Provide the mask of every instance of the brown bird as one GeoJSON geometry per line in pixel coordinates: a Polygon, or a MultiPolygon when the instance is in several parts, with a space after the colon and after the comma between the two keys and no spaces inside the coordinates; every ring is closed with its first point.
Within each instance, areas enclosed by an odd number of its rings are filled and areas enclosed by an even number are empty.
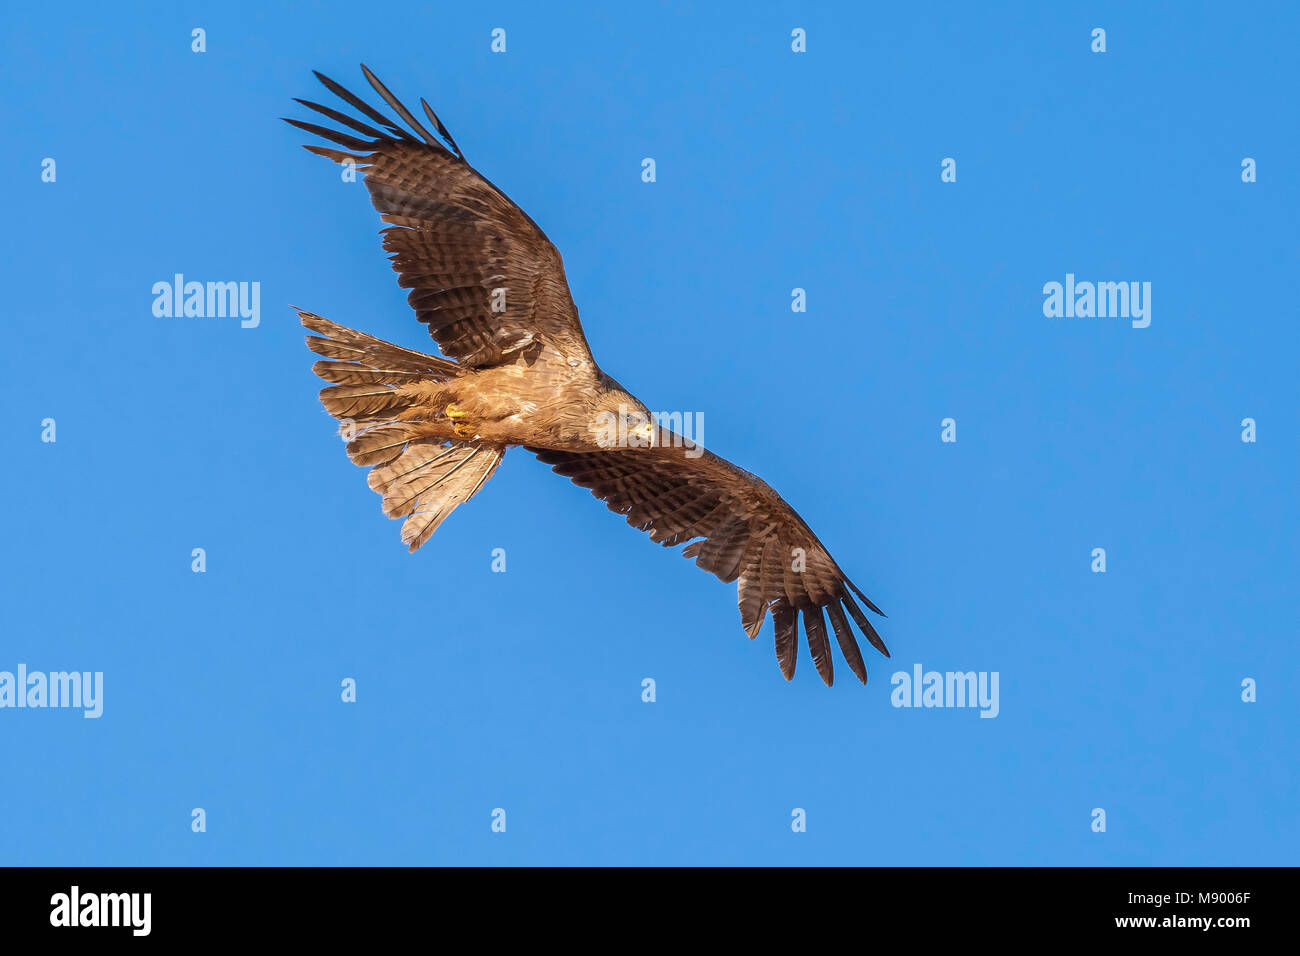
{"type": "Polygon", "coordinates": [[[590,352],[567,283],[560,254],[536,223],[470,164],[426,101],[420,103],[436,137],[362,64],[366,79],[408,129],[319,72],[316,77],[357,115],[305,100],[296,100],[351,132],[288,119],[291,124],[345,148],[304,148],[362,172],[372,201],[386,224],[382,241],[413,307],[446,358],[415,352],[300,311],[309,349],[323,357],[312,369],[331,385],[319,393],[326,410],[339,419],[351,461],[370,468],[369,481],[390,518],[405,518],[401,536],[412,552],[425,543],[450,512],[481,490],[511,446],[523,446],[666,547],[688,544],[681,553],[725,582],[736,581],[743,630],[753,639],[771,611],[778,662],[787,681],[794,676],[800,615],[815,666],[827,686],[834,680],[826,616],[850,669],[865,684],[867,671],[848,617],[884,656],[889,652],[853,595],[879,615],[881,611],[850,581],[800,516],[762,480],[660,425],[648,408],[601,370],[590,352]]]}

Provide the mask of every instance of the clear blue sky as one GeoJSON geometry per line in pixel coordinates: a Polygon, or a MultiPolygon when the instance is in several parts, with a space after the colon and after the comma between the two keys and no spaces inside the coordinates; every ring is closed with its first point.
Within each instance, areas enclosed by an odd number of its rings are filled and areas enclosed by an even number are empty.
{"type": "Polygon", "coordinates": [[[970,4],[683,4],[558,13],[535,4],[392,3],[380,15],[354,3],[8,6],[3,16],[6,345],[2,669],[103,671],[105,712],[0,709],[0,864],[446,863],[1277,864],[1297,862],[1297,360],[1296,11],[1294,5],[970,4]],[[868,652],[869,684],[819,682],[804,648],[794,683],[780,678],[769,625],[752,644],[741,631],[733,590],[637,532],[521,450],[412,557],[333,433],[290,302],[413,348],[431,349],[382,253],[369,200],[276,117],[305,115],[290,98],[328,99],[311,68],[357,86],[364,60],[405,100],[430,99],[473,163],[533,215],[560,248],[589,339],[601,364],[655,409],[703,412],[708,445],[777,487],[889,617],[880,626],[894,659],[868,652]],[[1000,674],[1000,714],[890,706],[890,674],[915,666],[1000,674]],[[153,316],[151,286],[175,275],[261,283],[261,323],[153,316]],[[1044,316],[1042,288],[1076,278],[1152,283],[1152,322],[1044,316]],[[791,313],[792,288],[807,289],[808,312],[791,313]],[[191,28],[206,29],[207,53],[191,53],[191,28]],[[1107,52],[1090,52],[1092,28],[1107,30],[1107,52]],[[807,53],[790,52],[793,28],[807,30],[807,53]],[[641,182],[642,158],[657,160],[657,183],[641,182]],[[339,700],[345,677],[358,681],[357,703],[339,700]],[[1242,158],[1256,159],[1258,182],[1242,183],[1242,158]],[[940,182],[943,158],[957,160],[957,182],[940,182]],[[190,832],[194,807],[207,811],[207,833],[190,832]],[[507,53],[489,51],[495,27],[506,29],[507,53]],[[952,417],[958,441],[940,442],[940,421],[952,417]],[[507,573],[491,573],[494,548],[506,549],[507,573]],[[1106,549],[1107,572],[1091,572],[1093,548],[1106,549]]]}

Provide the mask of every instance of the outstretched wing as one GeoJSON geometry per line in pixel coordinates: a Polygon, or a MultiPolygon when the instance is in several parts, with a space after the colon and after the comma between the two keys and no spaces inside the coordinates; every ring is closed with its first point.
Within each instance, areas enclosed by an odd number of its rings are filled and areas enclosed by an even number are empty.
{"type": "Polygon", "coordinates": [[[668,548],[691,541],[682,553],[725,582],[738,581],[738,601],[743,627],[751,639],[757,635],[769,610],[773,618],[776,652],[783,675],[790,681],[795,670],[799,616],[818,673],[829,687],[833,681],[833,667],[828,636],[827,617],[848,665],[865,685],[867,671],[846,612],[873,646],[888,658],[887,647],[851,595],[856,594],[874,613],[883,614],[846,576],[798,514],[761,479],[661,427],[655,447],[578,452],[528,448],[557,473],[588,489],[633,526],[668,548]]]}
{"type": "Polygon", "coordinates": [[[307,100],[296,101],[347,128],[351,133],[290,119],[286,122],[345,147],[347,151],[311,145],[304,148],[342,164],[353,163],[362,172],[373,203],[389,227],[381,233],[402,287],[412,289],[408,300],[444,354],[473,367],[525,359],[529,361],[557,361],[572,366],[594,364],[567,284],[560,254],[532,219],[470,165],[425,100],[420,104],[441,138],[434,136],[363,64],[366,79],[412,132],[319,72],[315,74],[326,87],[356,111],[356,116],[307,100]]]}

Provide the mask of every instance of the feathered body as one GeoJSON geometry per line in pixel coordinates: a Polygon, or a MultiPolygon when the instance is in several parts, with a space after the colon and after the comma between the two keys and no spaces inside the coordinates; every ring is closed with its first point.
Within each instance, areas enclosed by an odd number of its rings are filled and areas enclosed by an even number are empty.
{"type": "Polygon", "coordinates": [[[387,224],[382,240],[412,306],[446,357],[425,355],[355,331],[308,312],[300,312],[311,349],[323,358],[313,368],[330,385],[321,391],[322,404],[340,421],[351,460],[370,469],[369,481],[390,517],[403,518],[402,536],[412,552],[425,543],[448,514],[484,486],[509,448],[522,445],[664,546],[687,545],[682,553],[724,581],[736,582],[742,626],[752,639],[771,613],[778,661],[787,680],[794,676],[800,619],[817,672],[829,686],[834,678],[829,638],[832,631],[851,670],[865,684],[867,673],[849,619],[880,652],[889,653],[855,598],[880,613],[842,571],[799,515],[769,486],[753,475],[656,424],[646,407],[601,370],[592,356],[568,288],[560,255],[534,221],[469,164],[427,102],[420,101],[436,137],[363,66],[369,82],[408,129],[318,72],[320,82],[358,112],[360,118],[304,99],[297,101],[342,125],[348,132],[293,120],[287,121],[345,148],[307,146],[308,150],[362,170],[371,199],[387,224]],[[609,442],[611,422],[634,441],[609,442]]]}

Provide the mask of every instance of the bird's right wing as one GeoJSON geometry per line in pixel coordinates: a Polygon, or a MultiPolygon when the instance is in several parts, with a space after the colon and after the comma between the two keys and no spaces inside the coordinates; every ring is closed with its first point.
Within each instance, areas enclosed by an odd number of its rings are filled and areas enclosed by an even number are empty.
{"type": "Polygon", "coordinates": [[[834,680],[826,617],[850,668],[862,683],[867,683],[866,667],[849,623],[849,616],[875,648],[889,657],[887,647],[853,597],[855,593],[873,612],[881,611],[850,581],[797,512],[760,478],[660,427],[655,447],[610,449],[586,452],[528,448],[559,474],[588,489],[633,526],[666,547],[689,543],[682,553],[725,582],[738,581],[738,602],[744,629],[750,638],[756,637],[769,610],[773,618],[776,652],[783,675],[789,680],[795,671],[799,615],[815,666],[827,686],[834,680]]]}
{"type": "Polygon", "coordinates": [[[342,164],[355,164],[383,221],[391,225],[383,231],[383,247],[389,252],[401,286],[412,289],[408,300],[444,354],[472,367],[514,361],[521,353],[527,361],[556,362],[571,366],[594,364],[568,288],[560,253],[532,219],[470,165],[425,100],[420,103],[439,136],[433,134],[363,65],[366,79],[412,132],[319,72],[320,82],[355,110],[355,116],[305,99],[297,101],[352,131],[347,132],[290,119],[290,124],[345,147],[348,151],[308,145],[304,148],[342,164]]]}

